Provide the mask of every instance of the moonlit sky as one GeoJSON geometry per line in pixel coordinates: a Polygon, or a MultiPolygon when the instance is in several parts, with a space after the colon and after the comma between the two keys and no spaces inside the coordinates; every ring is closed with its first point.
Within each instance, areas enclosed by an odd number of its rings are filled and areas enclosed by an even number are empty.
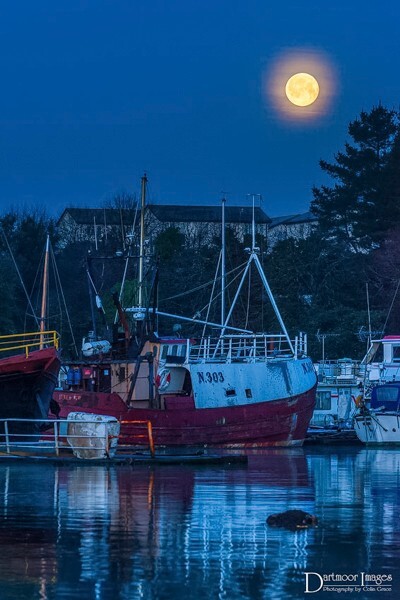
{"type": "Polygon", "coordinates": [[[0,95],[0,211],[17,206],[47,206],[51,215],[58,216],[66,206],[100,206],[120,191],[140,192],[140,176],[147,171],[151,203],[208,204],[219,203],[223,191],[232,205],[246,203],[248,193],[262,194],[264,211],[273,216],[304,212],[309,208],[312,186],[330,182],[319,168],[318,159],[332,160],[335,153],[343,148],[349,122],[379,102],[389,108],[400,108],[400,3],[396,0],[377,2],[361,0],[289,0],[285,2],[218,0],[18,0],[0,3],[0,62],[2,91],[0,95]],[[284,57],[318,56],[329,65],[330,105],[318,118],[287,118],[267,88],[272,75],[282,75],[284,57]]]}

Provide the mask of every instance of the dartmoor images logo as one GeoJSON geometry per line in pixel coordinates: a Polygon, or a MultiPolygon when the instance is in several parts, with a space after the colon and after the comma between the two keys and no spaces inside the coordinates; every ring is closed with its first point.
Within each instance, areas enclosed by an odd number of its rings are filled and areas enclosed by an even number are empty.
{"type": "Polygon", "coordinates": [[[344,593],[377,592],[392,592],[392,574],[377,574],[361,572],[359,573],[353,573],[335,574],[337,573],[322,574],[315,572],[305,572],[305,593],[329,592],[344,593]]]}

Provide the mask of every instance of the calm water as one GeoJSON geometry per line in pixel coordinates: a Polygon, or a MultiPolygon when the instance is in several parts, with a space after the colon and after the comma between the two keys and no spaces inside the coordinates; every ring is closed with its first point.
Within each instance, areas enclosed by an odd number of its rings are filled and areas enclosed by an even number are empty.
{"type": "MultiPolygon", "coordinates": [[[[100,599],[127,600],[137,599],[224,598],[228,599],[355,598],[399,598],[400,584],[400,450],[369,450],[357,447],[327,448],[318,447],[298,450],[264,451],[250,456],[248,466],[224,467],[199,466],[187,467],[164,466],[156,468],[122,466],[106,468],[90,466],[54,467],[38,464],[0,464],[0,600],[100,599]],[[322,591],[305,595],[305,572],[345,574],[390,574],[393,580],[391,593],[375,587],[371,591],[349,592],[322,591]],[[269,513],[300,507],[319,516],[320,526],[313,530],[293,532],[268,528],[264,522],[269,513]]],[[[317,589],[319,579],[310,576],[310,589],[317,589]]]]}

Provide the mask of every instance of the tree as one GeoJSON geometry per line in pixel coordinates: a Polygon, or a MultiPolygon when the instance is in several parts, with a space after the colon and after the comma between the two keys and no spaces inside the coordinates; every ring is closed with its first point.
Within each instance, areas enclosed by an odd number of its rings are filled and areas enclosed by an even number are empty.
{"type": "Polygon", "coordinates": [[[332,240],[326,241],[316,232],[304,240],[287,239],[277,243],[266,261],[266,270],[272,290],[290,335],[302,330],[308,333],[310,355],[315,359],[320,358],[321,350],[317,337],[318,332],[330,335],[329,349],[331,358],[345,355],[358,356],[363,352],[356,334],[362,325],[367,325],[365,293],[366,268],[367,256],[361,253],[358,254],[338,247],[332,240]]]}
{"type": "Polygon", "coordinates": [[[370,284],[370,303],[376,314],[376,318],[373,320],[372,329],[380,330],[387,334],[400,333],[400,280],[400,223],[387,234],[384,241],[378,249],[372,254],[369,266],[370,284]]]}
{"type": "MultiPolygon", "coordinates": [[[[3,266],[9,259],[11,251],[26,290],[31,296],[31,303],[38,315],[40,313],[41,291],[39,284],[42,274],[44,252],[47,235],[49,234],[52,245],[56,244],[57,236],[55,230],[55,223],[53,219],[49,218],[44,210],[35,208],[21,211],[11,211],[3,215],[0,219],[0,227],[3,232],[0,244],[3,266]]],[[[13,314],[13,330],[36,329],[37,323],[33,318],[31,306],[29,306],[22,284],[14,284],[12,308],[9,314],[13,314]]],[[[14,265],[14,275],[7,279],[8,283],[13,280],[17,281],[16,269],[14,265]]]]}
{"type": "Polygon", "coordinates": [[[400,208],[397,202],[393,216],[393,200],[388,189],[388,181],[393,175],[394,165],[391,157],[394,150],[398,151],[395,141],[399,134],[399,116],[397,112],[377,105],[368,113],[363,111],[358,119],[350,123],[348,132],[355,144],[345,143],[345,152],[338,152],[335,156],[336,164],[320,160],[320,167],[336,181],[333,187],[324,186],[313,189],[314,198],[311,205],[311,210],[318,218],[321,232],[325,239],[334,238],[338,241],[342,241],[354,251],[369,251],[380,243],[390,225],[386,214],[391,209],[391,217],[399,218],[400,208]]]}
{"type": "Polygon", "coordinates": [[[175,227],[169,227],[158,235],[155,241],[155,247],[156,255],[159,256],[160,260],[170,260],[174,257],[182,252],[185,242],[185,236],[175,227]]]}

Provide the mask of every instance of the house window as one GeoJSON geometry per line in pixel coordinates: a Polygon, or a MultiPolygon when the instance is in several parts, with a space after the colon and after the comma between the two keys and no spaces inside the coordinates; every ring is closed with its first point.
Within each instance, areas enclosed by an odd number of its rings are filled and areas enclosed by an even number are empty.
{"type": "Polygon", "coordinates": [[[246,387],[245,392],[246,398],[252,398],[252,393],[251,389],[247,388],[246,387]]]}
{"type": "Polygon", "coordinates": [[[121,366],[118,373],[119,381],[120,383],[124,382],[126,377],[125,372],[125,367],[123,367],[121,366]]]}

